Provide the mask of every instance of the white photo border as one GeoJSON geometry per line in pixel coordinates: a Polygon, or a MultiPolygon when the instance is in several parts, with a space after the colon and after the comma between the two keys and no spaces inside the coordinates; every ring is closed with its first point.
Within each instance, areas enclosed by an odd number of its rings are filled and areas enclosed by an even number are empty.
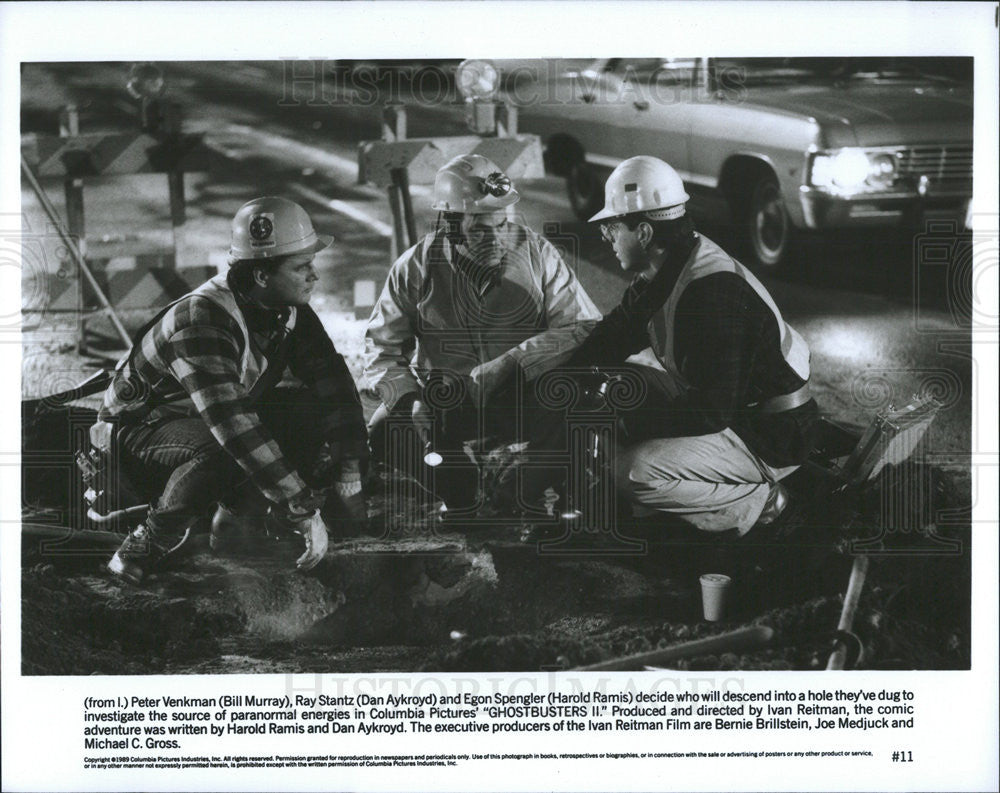
{"type": "MultiPolygon", "coordinates": [[[[685,54],[770,55],[868,55],[975,56],[975,214],[997,219],[998,84],[997,7],[995,3],[797,2],[476,2],[316,2],[0,3],[0,213],[19,213],[19,63],[23,61],[252,60],[289,58],[572,57],[676,51],[685,54]]],[[[901,790],[996,790],[997,780],[997,483],[991,482],[975,501],[975,555],[973,561],[973,658],[970,672],[883,673],[767,674],[768,685],[787,680],[788,686],[905,686],[917,691],[933,730],[923,730],[911,748],[926,759],[907,770],[882,762],[863,775],[839,776],[837,764],[778,762],[741,766],[729,763],[640,768],[593,762],[553,765],[466,766],[436,778],[418,772],[353,775],[328,769],[321,773],[188,773],[181,777],[149,771],[93,779],[77,768],[80,702],[90,691],[116,685],[126,694],[150,688],[187,694],[213,689],[214,679],[21,677],[19,537],[13,530],[19,512],[17,462],[20,438],[15,406],[20,397],[20,343],[0,343],[3,419],[0,425],[2,603],[3,788],[8,790],[185,789],[195,790],[474,789],[901,790]]],[[[996,410],[983,407],[997,404],[997,344],[978,344],[973,418],[977,451],[994,462],[997,456],[996,410]]],[[[285,688],[286,677],[230,676],[224,682],[228,689],[285,688]]],[[[976,281],[986,305],[997,305],[997,269],[995,261],[976,281]]],[[[3,280],[3,315],[16,311],[17,290],[3,280]]],[[[594,746],[603,742],[590,733],[578,745],[594,746]]]]}

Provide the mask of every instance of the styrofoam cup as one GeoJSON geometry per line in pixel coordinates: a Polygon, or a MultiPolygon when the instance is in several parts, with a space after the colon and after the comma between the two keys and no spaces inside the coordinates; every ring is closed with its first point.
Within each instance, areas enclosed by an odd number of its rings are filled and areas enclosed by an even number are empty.
{"type": "Polygon", "coordinates": [[[731,578],[727,575],[716,573],[708,573],[700,577],[702,593],[704,619],[708,621],[719,621],[725,616],[727,594],[731,583],[731,578]]]}

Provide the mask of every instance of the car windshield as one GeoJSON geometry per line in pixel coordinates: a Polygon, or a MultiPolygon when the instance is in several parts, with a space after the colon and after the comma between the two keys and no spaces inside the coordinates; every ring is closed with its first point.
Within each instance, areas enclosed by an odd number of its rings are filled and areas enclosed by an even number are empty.
{"type": "Polygon", "coordinates": [[[972,82],[972,58],[908,57],[810,57],[806,58],[712,58],[712,75],[716,84],[725,84],[737,79],[746,85],[823,82],[832,83],[903,80],[972,82]]]}

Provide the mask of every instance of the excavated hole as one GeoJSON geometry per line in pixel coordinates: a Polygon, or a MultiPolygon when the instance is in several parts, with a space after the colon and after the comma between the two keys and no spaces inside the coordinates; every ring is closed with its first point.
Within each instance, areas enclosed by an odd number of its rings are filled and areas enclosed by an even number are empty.
{"type": "MultiPolygon", "coordinates": [[[[824,666],[851,565],[849,538],[871,535],[865,512],[823,513],[821,521],[802,527],[794,545],[772,553],[676,538],[659,526],[648,534],[645,554],[620,555],[581,545],[582,553],[540,554],[535,545],[518,543],[519,527],[510,525],[470,534],[436,534],[425,525],[398,537],[354,539],[334,548],[318,568],[306,574],[293,569],[301,548],[289,541],[233,557],[213,557],[202,534],[183,563],[153,577],[141,588],[118,585],[102,570],[114,538],[44,544],[26,528],[22,548],[22,667],[24,674],[116,674],[248,672],[513,671],[561,669],[674,644],[759,622],[777,630],[776,642],[762,651],[687,659],[678,666],[691,669],[816,669],[824,666]],[[730,573],[736,583],[726,622],[702,622],[697,576],[709,570],[730,573]],[[831,542],[830,525],[838,525],[840,544],[831,542]]],[[[962,554],[941,556],[926,542],[922,552],[874,559],[854,627],[866,646],[866,668],[969,668],[969,549],[966,532],[957,532],[967,540],[962,554]]]]}

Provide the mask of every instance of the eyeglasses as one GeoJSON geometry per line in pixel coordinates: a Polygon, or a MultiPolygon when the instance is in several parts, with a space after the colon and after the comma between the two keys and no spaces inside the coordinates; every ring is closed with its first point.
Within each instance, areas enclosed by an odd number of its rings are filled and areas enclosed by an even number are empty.
{"type": "Polygon", "coordinates": [[[616,222],[614,223],[601,224],[600,229],[603,240],[613,244],[623,224],[616,222]]]}
{"type": "Polygon", "coordinates": [[[466,230],[465,234],[466,238],[470,243],[477,244],[489,240],[496,239],[498,235],[503,234],[507,227],[507,220],[505,218],[495,225],[489,225],[477,223],[466,230]]]}

